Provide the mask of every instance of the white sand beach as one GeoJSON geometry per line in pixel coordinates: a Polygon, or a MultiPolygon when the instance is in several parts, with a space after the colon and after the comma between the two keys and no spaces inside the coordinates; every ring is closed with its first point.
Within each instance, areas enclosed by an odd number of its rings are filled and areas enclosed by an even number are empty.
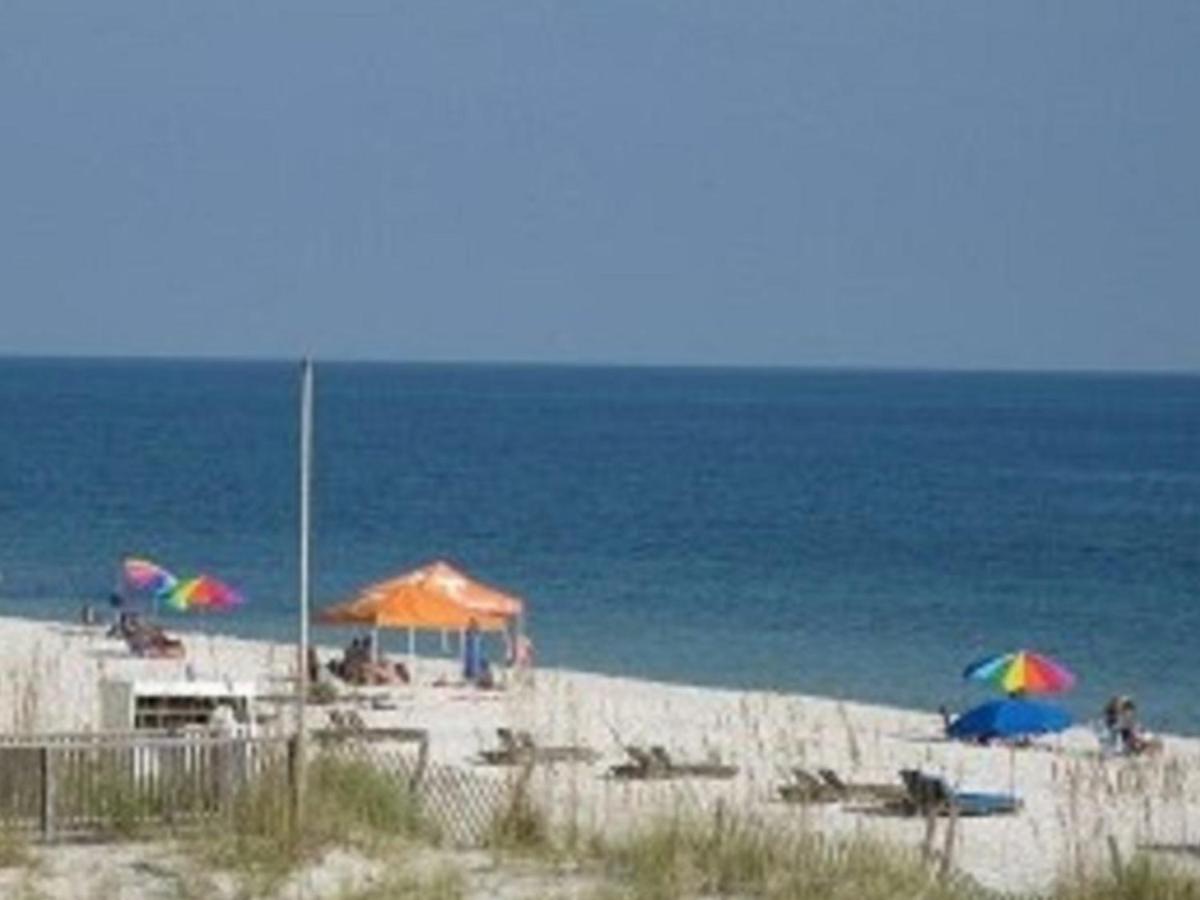
{"type": "MultiPolygon", "coordinates": [[[[571,816],[586,829],[614,830],[674,807],[681,793],[702,807],[720,802],[783,827],[807,828],[835,834],[870,834],[916,847],[927,837],[925,820],[873,813],[845,804],[804,805],[780,802],[777,791],[793,767],[836,769],[847,781],[897,782],[898,769],[915,768],[943,775],[960,789],[1014,792],[1025,802],[1019,814],[958,820],[954,834],[953,864],[988,887],[1011,890],[1042,890],[1058,876],[1105,863],[1112,839],[1124,854],[1145,847],[1194,843],[1200,827],[1200,740],[1165,736],[1163,753],[1138,759],[1101,757],[1096,736],[1081,726],[1031,748],[984,747],[944,741],[937,714],[804,696],[691,687],[561,670],[538,670],[531,685],[490,692],[432,685],[434,678],[454,670],[453,660],[422,660],[414,686],[386,690],[392,708],[382,709],[360,701],[355,708],[367,725],[427,728],[432,761],[497,779],[507,775],[476,764],[478,751],[496,745],[496,727],[527,729],[543,744],[584,744],[601,752],[597,763],[537,767],[534,788],[558,816],[571,816]],[[662,745],[679,759],[718,760],[738,766],[738,775],[727,781],[682,780],[659,783],[625,783],[604,776],[611,765],[625,761],[623,744],[662,745]]],[[[97,729],[102,678],[228,679],[253,681],[264,694],[285,694],[295,661],[294,646],[213,635],[186,634],[186,660],[137,659],[101,629],[0,617],[0,727],[7,732],[97,729]]],[[[310,705],[306,711],[313,725],[325,724],[330,708],[310,705]]],[[[290,728],[290,712],[284,707],[270,728],[290,728]]]]}

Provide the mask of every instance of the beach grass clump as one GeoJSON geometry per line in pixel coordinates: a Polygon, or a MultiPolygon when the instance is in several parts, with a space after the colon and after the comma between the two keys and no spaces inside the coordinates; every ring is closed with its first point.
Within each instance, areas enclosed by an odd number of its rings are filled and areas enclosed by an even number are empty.
{"type": "Polygon", "coordinates": [[[105,777],[96,782],[94,788],[94,802],[99,818],[102,835],[106,838],[132,839],[140,836],[147,818],[154,813],[152,801],[124,779],[116,777],[105,777]]]}
{"type": "Polygon", "coordinates": [[[56,815],[67,819],[80,815],[92,818],[103,838],[128,840],[145,836],[149,831],[148,823],[159,822],[190,809],[189,803],[171,789],[151,790],[132,777],[128,761],[114,758],[106,753],[75,761],[61,774],[56,815]]]}
{"type": "Polygon", "coordinates": [[[322,705],[327,705],[336,702],[338,698],[338,692],[337,688],[333,683],[325,681],[316,681],[309,685],[307,702],[311,704],[322,705]]]}
{"type": "Polygon", "coordinates": [[[546,814],[531,798],[529,788],[529,771],[521,774],[513,784],[502,802],[498,805],[484,837],[484,845],[495,852],[525,855],[544,855],[557,849],[546,814]]]}
{"type": "Polygon", "coordinates": [[[1114,872],[1103,875],[1085,877],[1076,881],[1059,885],[1052,895],[1053,900],[1200,900],[1200,877],[1193,868],[1192,872],[1144,857],[1136,857],[1127,865],[1114,872]]]}
{"type": "Polygon", "coordinates": [[[363,760],[343,760],[331,755],[322,755],[315,760],[308,773],[309,828],[322,830],[327,837],[341,841],[348,835],[381,835],[395,837],[431,837],[431,830],[421,813],[418,801],[408,786],[399,782],[385,771],[363,760]]]}
{"type": "Polygon", "coordinates": [[[304,862],[316,859],[329,848],[338,847],[373,853],[396,839],[432,838],[433,834],[422,819],[416,799],[406,787],[366,761],[344,759],[322,753],[309,765],[306,775],[304,823],[295,821],[294,796],[284,765],[266,768],[234,797],[223,820],[200,835],[193,845],[210,865],[248,877],[257,890],[265,892],[304,862]]]}
{"type": "Polygon", "coordinates": [[[23,834],[13,829],[0,827],[0,869],[24,868],[32,865],[34,859],[28,838],[23,834]]]}
{"type": "Polygon", "coordinates": [[[640,900],[671,900],[701,896],[729,896],[763,898],[767,900],[904,900],[973,900],[988,895],[966,879],[938,880],[916,854],[862,839],[834,839],[811,833],[783,834],[756,821],[720,812],[708,817],[677,817],[659,820],[644,829],[601,847],[598,860],[605,876],[605,884],[597,890],[597,898],[640,900]]]}
{"type": "MultiPolygon", "coordinates": [[[[68,828],[82,824],[105,839],[116,840],[139,838],[155,835],[179,826],[186,827],[215,810],[220,792],[210,780],[199,777],[178,759],[165,757],[149,762],[124,749],[101,748],[79,752],[62,752],[52,758],[54,777],[53,820],[68,828]]],[[[39,787],[34,781],[34,797],[39,787]]]]}
{"type": "Polygon", "coordinates": [[[247,895],[264,895],[297,866],[303,858],[303,842],[295,827],[291,785],[283,766],[272,766],[263,770],[231,799],[224,814],[207,827],[192,834],[185,846],[193,851],[206,866],[238,874],[249,883],[247,895]]]}

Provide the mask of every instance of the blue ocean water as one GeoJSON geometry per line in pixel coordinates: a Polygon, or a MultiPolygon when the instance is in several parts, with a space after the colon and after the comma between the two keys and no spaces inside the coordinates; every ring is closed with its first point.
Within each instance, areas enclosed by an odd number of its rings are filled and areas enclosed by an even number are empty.
{"type": "MultiPolygon", "coordinates": [[[[1066,702],[1078,716],[1091,716],[1113,691],[1134,693],[1151,728],[1200,734],[1200,377],[1181,376],[971,374],[318,364],[313,589],[318,605],[344,597],[358,586],[442,556],[527,599],[541,663],[710,684],[811,692],[930,708],[986,695],[958,680],[963,665],[983,653],[1023,646],[1047,651],[1075,669],[1081,681],[1066,702]]],[[[123,554],[146,555],[184,572],[206,569],[244,588],[251,602],[233,615],[199,622],[203,628],[288,637],[296,633],[298,365],[280,363],[0,360],[0,613],[73,618],[82,600],[105,598],[123,554]]]]}

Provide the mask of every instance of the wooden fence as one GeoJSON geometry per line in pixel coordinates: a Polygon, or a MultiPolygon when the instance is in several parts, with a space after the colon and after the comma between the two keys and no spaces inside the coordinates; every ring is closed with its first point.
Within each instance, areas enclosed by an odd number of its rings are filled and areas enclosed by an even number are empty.
{"type": "Polygon", "coordinates": [[[43,839],[127,830],[151,823],[185,826],[204,822],[224,813],[238,791],[269,768],[288,773],[294,764],[293,743],[279,738],[241,738],[201,735],[71,733],[33,736],[0,736],[0,828],[40,833],[43,839]]]}
{"type": "MultiPolygon", "coordinates": [[[[207,734],[182,735],[142,731],[123,733],[74,733],[0,737],[0,827],[49,839],[128,833],[141,826],[193,827],[225,817],[239,791],[267,777],[279,778],[280,789],[289,790],[295,785],[296,742],[290,737],[241,738],[207,734]]],[[[505,782],[453,766],[430,763],[428,734],[420,729],[383,729],[363,731],[329,730],[314,732],[311,752],[345,762],[365,762],[394,780],[396,790],[412,793],[431,825],[450,843],[474,846],[485,840],[510,790],[505,782]]]]}
{"type": "Polygon", "coordinates": [[[463,767],[430,762],[427,731],[416,729],[385,729],[333,730],[317,731],[315,743],[318,752],[344,762],[364,762],[392,778],[400,789],[408,789],[415,797],[426,820],[447,842],[460,846],[477,846],[487,839],[499,813],[511,791],[507,780],[489,777],[463,767]]]}

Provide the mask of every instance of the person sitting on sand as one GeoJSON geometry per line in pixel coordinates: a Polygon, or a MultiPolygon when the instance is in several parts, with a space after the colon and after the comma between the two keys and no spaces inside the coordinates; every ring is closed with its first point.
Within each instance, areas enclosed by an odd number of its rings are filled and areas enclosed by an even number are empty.
{"type": "Polygon", "coordinates": [[[122,638],[127,640],[133,636],[136,632],[136,614],[121,609],[118,613],[117,617],[110,627],[107,633],[108,637],[122,638]]]}
{"type": "Polygon", "coordinates": [[[183,658],[186,653],[183,641],[168,636],[162,628],[156,624],[142,621],[131,615],[127,623],[128,633],[126,637],[127,646],[134,655],[144,657],[158,657],[183,658]]]}
{"type": "Polygon", "coordinates": [[[392,664],[392,668],[397,680],[401,683],[407,684],[411,682],[411,676],[407,666],[402,662],[398,661],[392,664]]]}
{"type": "Polygon", "coordinates": [[[526,633],[519,633],[511,643],[508,661],[509,665],[518,671],[528,671],[533,669],[535,658],[535,652],[532,640],[526,633]]]}
{"type": "Polygon", "coordinates": [[[1122,697],[1114,696],[1108,700],[1103,708],[1101,722],[1099,728],[1099,737],[1102,749],[1105,753],[1118,753],[1123,752],[1123,742],[1118,729],[1119,714],[1122,697]]]}
{"type": "Polygon", "coordinates": [[[1161,749],[1161,741],[1146,734],[1138,722],[1136,704],[1131,697],[1124,695],[1114,695],[1106,704],[1103,710],[1101,740],[1103,748],[1109,752],[1121,754],[1137,755],[1161,749]]]}
{"type": "Polygon", "coordinates": [[[1115,724],[1120,746],[1123,752],[1135,755],[1161,750],[1161,741],[1151,737],[1143,731],[1138,720],[1135,702],[1130,696],[1121,697],[1116,712],[1115,724]]]}
{"type": "Polygon", "coordinates": [[[475,686],[480,689],[485,690],[492,690],[498,688],[493,671],[487,659],[483,658],[480,662],[480,666],[478,674],[475,680],[475,686]]]}
{"type": "Polygon", "coordinates": [[[370,662],[368,650],[364,639],[357,637],[352,638],[349,644],[343,652],[341,659],[331,661],[329,665],[329,671],[337,677],[352,684],[362,684],[369,683],[364,674],[364,670],[370,662]]]}

